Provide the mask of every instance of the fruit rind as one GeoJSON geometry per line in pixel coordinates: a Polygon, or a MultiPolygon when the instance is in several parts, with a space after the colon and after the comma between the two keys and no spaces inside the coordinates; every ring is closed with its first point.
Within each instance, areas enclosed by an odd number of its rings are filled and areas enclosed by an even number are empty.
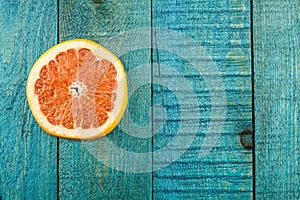
{"type": "Polygon", "coordinates": [[[121,119],[125,111],[127,104],[127,83],[126,74],[123,65],[117,56],[107,49],[101,45],[93,41],[85,39],[74,39],[65,41],[54,46],[49,49],[43,54],[40,57],[35,63],[32,68],[29,74],[27,83],[26,88],[26,93],[30,109],[35,119],[41,128],[46,132],[54,136],[65,138],[81,140],[94,139],[106,135],[114,129],[121,119]],[[116,100],[114,103],[115,107],[110,115],[109,119],[105,123],[104,125],[97,128],[85,129],[78,128],[72,129],[67,129],[61,125],[55,126],[49,123],[46,117],[40,111],[38,102],[37,97],[34,93],[34,86],[35,82],[39,77],[39,73],[40,69],[52,59],[54,59],[55,55],[60,52],[71,48],[76,48],[74,49],[85,48],[89,48],[96,56],[102,59],[106,59],[113,63],[117,71],[117,78],[118,85],[116,93],[117,95],[116,100]]]}

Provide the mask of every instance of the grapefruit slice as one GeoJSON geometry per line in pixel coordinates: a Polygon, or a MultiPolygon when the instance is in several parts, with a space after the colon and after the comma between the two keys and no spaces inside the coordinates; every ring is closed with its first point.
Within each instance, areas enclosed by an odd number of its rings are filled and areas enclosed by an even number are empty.
{"type": "Polygon", "coordinates": [[[127,103],[127,83],[124,68],[120,60],[111,52],[102,46],[92,41],[84,39],[76,39],[63,42],[51,48],[42,55],[36,62],[32,68],[28,77],[26,92],[29,105],[35,119],[44,131],[52,135],[65,138],[76,139],[92,139],[106,135],[115,127],[120,120],[125,110],[127,103]]]}

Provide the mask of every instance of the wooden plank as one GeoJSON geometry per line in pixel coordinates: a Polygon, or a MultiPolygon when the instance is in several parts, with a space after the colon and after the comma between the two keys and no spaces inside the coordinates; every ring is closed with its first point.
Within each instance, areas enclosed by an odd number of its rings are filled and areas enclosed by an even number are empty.
{"type": "MultiPolygon", "coordinates": [[[[129,100],[128,110],[120,124],[115,130],[106,137],[96,140],[96,142],[87,142],[59,139],[59,194],[60,198],[77,199],[152,199],[152,173],[136,173],[130,170],[136,166],[145,166],[142,160],[133,160],[127,156],[122,156],[126,151],[139,153],[151,151],[151,140],[134,137],[130,135],[134,127],[145,127],[146,133],[151,133],[151,126],[146,126],[151,123],[151,116],[148,115],[151,101],[151,92],[150,87],[146,85],[135,90],[129,100]],[[113,145],[120,148],[114,148],[113,145]],[[129,120],[132,118],[133,122],[129,120]]],[[[80,37],[94,40],[110,49],[119,56],[124,65],[128,75],[128,83],[130,89],[135,84],[150,78],[150,67],[146,67],[143,71],[134,70],[138,65],[150,64],[150,49],[138,49],[141,47],[136,46],[138,39],[147,43],[141,45],[151,47],[150,30],[149,31],[149,39],[136,37],[126,38],[130,35],[134,35],[139,33],[138,28],[150,27],[150,21],[151,17],[150,10],[150,1],[127,0],[123,1],[114,0],[98,1],[85,0],[81,1],[69,0],[60,0],[60,41],[80,37]],[[125,31],[125,34],[117,35],[125,31]]],[[[147,157],[148,161],[152,162],[151,157],[147,157]]]]}
{"type": "Polygon", "coordinates": [[[167,148],[163,158],[155,154],[153,159],[155,171],[153,177],[153,199],[252,199],[252,151],[243,147],[240,143],[240,132],[246,129],[251,129],[252,108],[251,97],[250,18],[250,8],[249,1],[242,0],[228,1],[224,0],[218,1],[195,1],[183,0],[177,1],[167,0],[163,1],[153,0],[153,16],[152,23],[155,28],[164,28],[169,30],[153,30],[153,37],[154,45],[153,60],[159,64],[153,66],[153,82],[162,83],[153,87],[153,101],[156,105],[153,114],[154,130],[158,129],[153,142],[153,150],[158,151],[167,148]],[[192,138],[190,146],[186,138],[192,138]],[[183,142],[174,146],[176,140],[183,142]],[[170,166],[164,167],[165,163],[170,166]]]}
{"type": "Polygon", "coordinates": [[[57,1],[43,1],[30,0],[26,1],[2,1],[0,8],[0,26],[2,29],[0,37],[0,103],[1,113],[0,120],[1,124],[0,145],[0,199],[56,199],[57,186],[56,145],[56,138],[44,133],[35,121],[29,109],[26,97],[25,88],[28,74],[36,59],[47,49],[56,44],[57,40],[56,29],[57,31],[57,1]]]}
{"type": "Polygon", "coordinates": [[[253,2],[253,28],[254,46],[255,103],[255,166],[256,195],[257,199],[300,199],[299,160],[300,162],[299,146],[300,142],[299,137],[299,80],[299,55],[299,12],[300,6],[299,1],[282,1],[259,0],[253,2]]]}

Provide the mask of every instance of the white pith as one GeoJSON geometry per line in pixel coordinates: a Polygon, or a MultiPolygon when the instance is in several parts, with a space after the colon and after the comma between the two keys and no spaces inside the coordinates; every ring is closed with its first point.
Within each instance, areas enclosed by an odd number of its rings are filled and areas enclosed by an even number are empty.
{"type": "MultiPolygon", "coordinates": [[[[27,97],[33,114],[36,120],[41,127],[47,132],[53,135],[70,138],[79,139],[88,139],[102,136],[107,134],[118,122],[123,114],[126,106],[127,100],[127,84],[126,77],[123,66],[117,57],[112,53],[103,47],[93,42],[86,40],[76,39],[78,40],[74,40],[65,42],[53,47],[41,56],[35,64],[32,69],[29,75],[27,85],[27,97]],[[51,60],[55,60],[55,56],[60,52],[65,51],[72,48],[75,49],[86,48],[90,49],[93,53],[99,60],[106,59],[112,63],[115,67],[117,73],[116,82],[117,80],[116,98],[113,110],[109,113],[109,117],[107,121],[101,126],[97,128],[83,129],[79,128],[71,129],[66,128],[61,125],[55,126],[48,122],[47,118],[41,112],[39,108],[38,96],[34,92],[34,86],[36,81],[39,77],[39,73],[42,67],[47,64],[51,60]]],[[[84,87],[79,88],[80,92],[84,92],[84,87]]],[[[71,91],[70,88],[72,86],[69,86],[69,91],[71,91]]],[[[75,83],[75,86],[80,86],[77,84],[75,83]]]]}
{"type": "Polygon", "coordinates": [[[72,84],[68,87],[69,93],[70,94],[72,94],[74,96],[79,96],[84,94],[85,92],[86,90],[87,92],[87,88],[86,86],[83,82],[75,81],[76,82],[72,82],[72,84]]]}

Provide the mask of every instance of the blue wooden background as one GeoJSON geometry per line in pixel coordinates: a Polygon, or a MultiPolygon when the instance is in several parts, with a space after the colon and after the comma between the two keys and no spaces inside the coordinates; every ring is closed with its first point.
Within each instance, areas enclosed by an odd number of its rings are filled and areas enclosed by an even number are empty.
{"type": "Polygon", "coordinates": [[[0,95],[1,121],[0,144],[0,199],[254,199],[299,199],[300,180],[298,164],[300,160],[299,147],[299,64],[299,1],[243,0],[92,0],[15,0],[0,0],[0,95]],[[29,109],[25,92],[27,77],[34,62],[45,50],[62,41],[74,38],[85,38],[93,40],[108,47],[120,57],[128,74],[129,90],[137,86],[130,97],[127,111],[119,126],[106,137],[95,141],[97,145],[107,144],[107,140],[121,149],[101,147],[99,152],[94,152],[87,142],[57,138],[44,133],[35,121],[29,109]],[[254,129],[254,149],[246,148],[241,143],[241,132],[254,129]],[[199,60],[213,65],[198,71],[194,64],[199,60]],[[192,134],[196,135],[188,146],[183,145],[192,134]],[[126,157],[124,151],[136,153],[137,157],[126,157]],[[196,50],[203,50],[206,56],[199,58],[196,50]],[[170,148],[160,154],[148,152],[159,152],[171,143],[170,148]],[[179,137],[182,145],[172,145],[179,137]],[[160,33],[168,33],[165,38],[160,38],[160,33]],[[225,102],[217,101],[225,96],[225,102]],[[214,110],[225,111],[220,114],[214,110]]]}

